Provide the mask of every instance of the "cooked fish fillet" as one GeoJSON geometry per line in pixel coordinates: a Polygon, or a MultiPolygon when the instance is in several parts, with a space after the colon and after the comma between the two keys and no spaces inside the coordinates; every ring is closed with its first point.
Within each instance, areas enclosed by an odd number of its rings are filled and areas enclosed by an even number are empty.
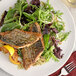
{"type": "Polygon", "coordinates": [[[3,43],[8,44],[16,48],[21,48],[32,45],[34,43],[39,40],[39,39],[41,36],[41,34],[33,32],[28,32],[21,30],[17,29],[15,29],[12,31],[4,32],[0,33],[0,42],[3,43]]]}
{"type": "Polygon", "coordinates": [[[42,34],[41,33],[40,25],[36,22],[35,23],[31,25],[30,30],[32,32],[36,32],[41,34],[41,38],[40,38],[43,46],[44,48],[44,43],[42,34]]]}
{"type": "Polygon", "coordinates": [[[37,60],[41,55],[44,49],[42,44],[41,40],[38,40],[37,42],[32,45],[28,47],[26,47],[22,49],[23,59],[23,65],[26,70],[37,61],[37,60]]]}
{"type": "Polygon", "coordinates": [[[30,31],[35,32],[41,33],[40,25],[36,22],[35,23],[31,25],[30,30],[30,31]]]}

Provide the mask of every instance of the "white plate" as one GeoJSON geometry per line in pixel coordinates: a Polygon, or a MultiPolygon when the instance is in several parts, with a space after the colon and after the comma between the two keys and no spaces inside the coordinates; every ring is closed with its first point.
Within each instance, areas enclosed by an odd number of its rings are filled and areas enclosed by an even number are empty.
{"type": "MultiPolygon", "coordinates": [[[[56,71],[62,66],[63,66],[63,64],[67,61],[71,54],[72,53],[75,41],[75,33],[74,22],[71,14],[64,4],[60,1],[62,0],[50,0],[50,2],[52,5],[56,10],[60,10],[64,13],[63,18],[64,21],[66,25],[65,27],[65,31],[71,31],[71,33],[66,41],[62,43],[64,44],[61,45],[61,47],[63,50],[64,56],[60,61],[59,63],[58,61],[58,63],[51,60],[47,63],[43,65],[34,67],[32,67],[28,70],[27,71],[23,69],[21,70],[17,69],[17,66],[13,64],[11,64],[8,58],[9,57],[1,53],[0,54],[0,67],[7,72],[15,76],[42,76],[51,74],[56,71]]],[[[0,16],[1,14],[4,10],[9,8],[9,6],[13,6],[16,1],[17,0],[2,0],[0,3],[0,16]]],[[[42,0],[45,1],[47,0],[42,0]]]]}

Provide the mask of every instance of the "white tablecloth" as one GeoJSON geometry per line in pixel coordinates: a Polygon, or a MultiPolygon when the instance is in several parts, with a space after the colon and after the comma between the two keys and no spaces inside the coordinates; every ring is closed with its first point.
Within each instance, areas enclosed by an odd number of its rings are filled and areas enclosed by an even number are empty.
{"type": "MultiPolygon", "coordinates": [[[[76,25],[76,8],[72,8],[68,7],[74,18],[75,22],[76,25]]],[[[1,69],[0,70],[0,76],[13,76],[7,73],[1,69]]],[[[76,51],[76,47],[75,45],[75,49],[76,51]]]]}

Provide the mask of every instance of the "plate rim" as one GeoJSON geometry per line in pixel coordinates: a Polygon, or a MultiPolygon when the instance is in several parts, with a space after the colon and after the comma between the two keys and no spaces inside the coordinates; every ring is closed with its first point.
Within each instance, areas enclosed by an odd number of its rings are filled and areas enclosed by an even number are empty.
{"type": "MultiPolygon", "coordinates": [[[[55,72],[61,67],[65,64],[70,57],[73,51],[75,44],[76,35],[75,37],[76,33],[75,26],[75,22],[74,19],[70,11],[67,6],[63,3],[63,7],[64,5],[65,7],[68,11],[73,21],[74,26],[73,24],[74,29],[75,33],[74,31],[74,37],[75,35],[74,39],[74,43],[72,49],[69,54],[67,60],[66,58],[65,62],[61,63],[63,64],[59,66],[60,67],[56,69],[52,72],[54,73],[55,72]]],[[[13,74],[8,72],[4,67],[0,66],[1,70],[2,69],[9,74],[16,76],[16,75],[13,74]]],[[[49,73],[46,73],[46,75],[50,75],[50,71],[49,73]]],[[[62,0],[60,0],[60,1],[61,1],[62,0]]]]}

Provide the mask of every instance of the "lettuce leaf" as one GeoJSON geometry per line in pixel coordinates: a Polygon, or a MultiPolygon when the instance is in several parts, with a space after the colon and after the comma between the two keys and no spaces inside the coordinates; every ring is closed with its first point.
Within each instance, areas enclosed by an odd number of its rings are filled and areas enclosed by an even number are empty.
{"type": "Polygon", "coordinates": [[[21,27],[20,25],[15,22],[11,22],[13,23],[4,24],[4,25],[1,30],[1,32],[10,31],[17,28],[18,29],[22,28],[21,27]]]}
{"type": "Polygon", "coordinates": [[[15,10],[11,8],[10,8],[4,20],[4,24],[5,23],[9,20],[14,18],[15,10]]]}
{"type": "Polygon", "coordinates": [[[66,40],[70,33],[71,32],[61,32],[56,35],[57,39],[59,39],[62,43],[62,41],[66,40]]]}

